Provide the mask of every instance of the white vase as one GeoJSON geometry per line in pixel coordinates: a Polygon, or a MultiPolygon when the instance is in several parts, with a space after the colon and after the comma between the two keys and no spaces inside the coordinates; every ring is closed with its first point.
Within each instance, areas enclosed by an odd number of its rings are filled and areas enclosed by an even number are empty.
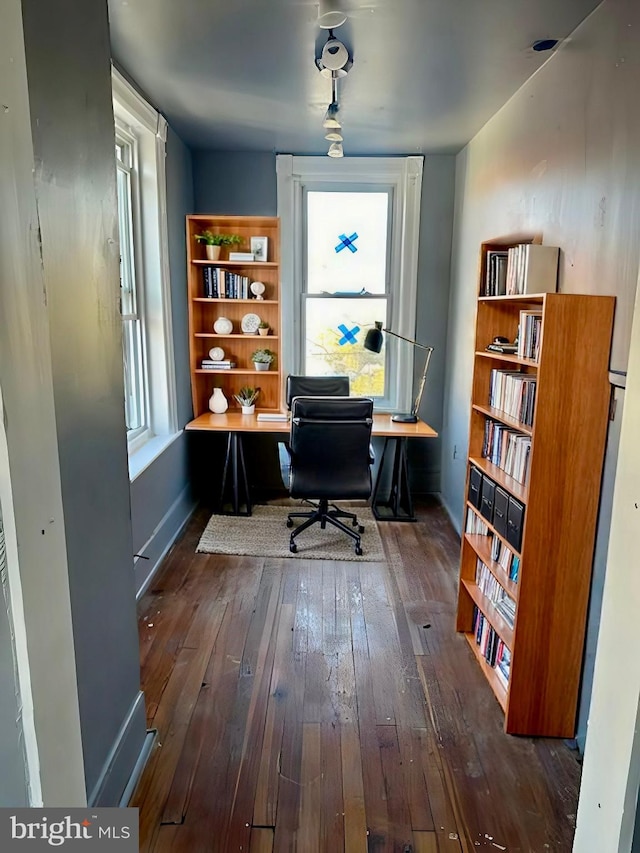
{"type": "Polygon", "coordinates": [[[228,318],[223,316],[217,318],[215,322],[213,327],[216,334],[224,335],[228,335],[232,333],[233,329],[233,322],[228,318]]]}
{"type": "Polygon", "coordinates": [[[258,332],[260,336],[268,336],[270,329],[268,328],[258,328],[258,332]]]}
{"type": "Polygon", "coordinates": [[[255,370],[260,371],[268,371],[270,368],[270,363],[262,362],[254,362],[254,366],[255,370]]]}
{"type": "Polygon", "coordinates": [[[246,406],[246,405],[241,406],[241,413],[244,415],[249,415],[254,414],[255,410],[255,404],[254,404],[246,406]]]}
{"type": "Polygon", "coordinates": [[[228,402],[223,392],[221,387],[215,387],[209,401],[209,409],[216,414],[221,414],[227,411],[228,407],[228,402]]]}
{"type": "Polygon", "coordinates": [[[206,256],[208,260],[214,261],[220,259],[221,250],[221,246],[211,245],[205,245],[206,252],[206,256]]]}

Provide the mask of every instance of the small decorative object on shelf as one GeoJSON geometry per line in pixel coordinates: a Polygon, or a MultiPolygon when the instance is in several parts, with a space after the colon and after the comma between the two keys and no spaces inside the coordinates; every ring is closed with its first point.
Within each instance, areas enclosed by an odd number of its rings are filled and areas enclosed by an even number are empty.
{"type": "Polygon", "coordinates": [[[255,335],[261,323],[261,319],[256,313],[246,313],[241,320],[241,328],[243,333],[255,335]]]}
{"type": "Polygon", "coordinates": [[[218,317],[214,323],[213,329],[216,334],[224,335],[228,335],[232,333],[233,329],[233,323],[229,318],[225,317],[218,317]]]}
{"type": "Polygon", "coordinates": [[[209,408],[213,414],[222,414],[228,410],[228,402],[221,387],[215,387],[209,401],[209,408]]]}
{"type": "Polygon", "coordinates": [[[221,247],[242,243],[242,237],[232,234],[218,234],[208,230],[206,230],[193,236],[196,241],[205,245],[207,260],[218,260],[220,256],[221,247]]]}
{"type": "Polygon", "coordinates": [[[252,354],[251,359],[256,370],[264,371],[269,370],[270,366],[274,359],[276,354],[271,349],[258,349],[252,354]]]}
{"type": "Polygon", "coordinates": [[[256,262],[266,262],[268,259],[268,237],[264,236],[251,237],[250,243],[251,247],[251,251],[256,262]]]}
{"type": "Polygon", "coordinates": [[[224,360],[225,356],[225,350],[221,347],[217,346],[210,349],[208,354],[210,359],[215,362],[220,362],[224,360]]]}
{"type": "Polygon", "coordinates": [[[250,386],[243,386],[234,396],[235,400],[240,404],[241,408],[242,414],[253,414],[255,411],[255,402],[259,395],[261,390],[259,387],[255,388],[250,386]]]}
{"type": "Polygon", "coordinates": [[[264,336],[268,336],[270,329],[269,324],[265,321],[261,321],[258,327],[258,331],[259,335],[264,336]]]}
{"type": "Polygon", "coordinates": [[[251,283],[250,288],[251,293],[255,296],[256,300],[263,300],[264,298],[265,286],[263,282],[259,281],[255,281],[251,283]]]}

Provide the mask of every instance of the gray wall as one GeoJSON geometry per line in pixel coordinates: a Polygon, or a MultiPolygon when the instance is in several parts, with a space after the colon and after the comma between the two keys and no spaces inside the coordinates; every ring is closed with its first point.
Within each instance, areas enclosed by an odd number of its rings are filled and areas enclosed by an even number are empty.
{"type": "Polygon", "coordinates": [[[221,215],[254,215],[275,216],[277,212],[276,155],[269,152],[240,152],[195,150],[193,154],[193,168],[195,207],[193,212],[221,215]]]}
{"type": "MultiPolygon", "coordinates": [[[[442,468],[442,496],[458,529],[462,522],[471,385],[478,256],[481,241],[512,234],[541,235],[546,244],[561,246],[560,290],[564,292],[614,294],[617,298],[611,368],[625,371],[640,252],[640,112],[637,107],[637,93],[640,86],[640,6],[631,0],[605,0],[538,73],[500,110],[457,157],[455,210],[444,413],[442,468]]],[[[608,534],[609,520],[606,509],[601,513],[596,551],[596,579],[604,570],[605,549],[602,538],[608,534]]],[[[594,585],[588,631],[593,647],[600,610],[601,581],[594,585]]],[[[579,730],[584,733],[590,688],[590,661],[586,665],[579,730]]],[[[605,480],[612,476],[617,430],[610,431],[605,480]]]]}
{"type": "MultiPolygon", "coordinates": [[[[422,416],[439,432],[442,426],[442,402],[444,390],[444,373],[454,195],[455,158],[450,155],[425,156],[423,176],[418,277],[416,339],[435,347],[421,410],[422,416]]],[[[195,151],[193,155],[196,213],[248,215],[277,215],[276,157],[270,153],[244,153],[195,151]]],[[[415,493],[437,492],[440,488],[440,439],[424,441],[412,441],[409,445],[411,483],[415,493]]],[[[260,482],[268,488],[282,487],[277,465],[277,455],[266,438],[262,457],[265,470],[260,472],[260,482]]],[[[416,349],[414,364],[414,387],[418,384],[424,364],[422,351],[416,349]]]]}
{"type": "Polygon", "coordinates": [[[110,52],[106,0],[57,0],[44,4],[35,0],[23,0],[23,14],[44,282],[48,307],[57,434],[87,795],[93,800],[108,769],[108,801],[121,792],[145,738],[144,710],[139,700],[139,669],[127,453],[124,423],[121,325],[119,310],[119,266],[110,70],[110,52]],[[126,752],[119,755],[119,766],[107,768],[108,758],[127,719],[126,752]]]}
{"type": "MultiPolygon", "coordinates": [[[[184,433],[131,483],[131,510],[134,552],[137,556],[135,562],[136,589],[141,591],[194,508],[194,500],[189,477],[188,436],[184,433]]],[[[187,306],[185,216],[194,210],[192,165],[190,151],[173,131],[169,129],[166,152],[167,205],[171,290],[171,303],[178,417],[178,425],[180,429],[193,417],[190,388],[187,306]]]]}

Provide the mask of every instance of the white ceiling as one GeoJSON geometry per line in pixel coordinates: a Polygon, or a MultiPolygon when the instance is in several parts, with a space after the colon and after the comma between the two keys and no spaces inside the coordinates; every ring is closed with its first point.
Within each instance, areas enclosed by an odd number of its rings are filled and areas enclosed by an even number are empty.
{"type": "MultiPolygon", "coordinates": [[[[551,54],[533,52],[531,45],[539,38],[565,39],[598,4],[599,0],[369,0],[343,0],[350,19],[334,33],[353,51],[354,65],[349,75],[338,83],[346,154],[396,154],[457,152],[535,71],[551,54]]],[[[124,0],[108,0],[114,61],[138,84],[188,145],[195,148],[321,154],[326,152],[322,120],[331,96],[331,82],[320,75],[313,62],[328,34],[317,26],[317,3],[305,0],[124,0]]]]}

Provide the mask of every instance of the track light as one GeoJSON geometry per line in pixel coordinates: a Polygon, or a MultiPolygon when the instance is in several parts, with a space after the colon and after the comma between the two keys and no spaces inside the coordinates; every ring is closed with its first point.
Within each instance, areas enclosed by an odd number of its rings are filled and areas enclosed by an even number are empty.
{"type": "Polygon", "coordinates": [[[316,64],[322,75],[330,79],[346,76],[353,64],[347,47],[330,32],[330,36],[324,46],[321,55],[316,60],[316,64]]]}
{"type": "Polygon", "coordinates": [[[341,124],[337,118],[338,106],[337,102],[333,101],[329,106],[325,115],[323,123],[323,128],[341,129],[341,124]]]}
{"type": "Polygon", "coordinates": [[[338,0],[319,0],[318,17],[318,25],[323,29],[329,29],[338,27],[345,23],[347,19],[346,13],[340,8],[341,4],[338,0]]]}
{"type": "Polygon", "coordinates": [[[330,146],[328,152],[328,156],[335,158],[340,158],[344,156],[343,147],[341,142],[333,142],[330,146]]]}
{"type": "Polygon", "coordinates": [[[338,130],[331,130],[325,135],[325,139],[331,142],[343,142],[343,137],[338,130]]]}

